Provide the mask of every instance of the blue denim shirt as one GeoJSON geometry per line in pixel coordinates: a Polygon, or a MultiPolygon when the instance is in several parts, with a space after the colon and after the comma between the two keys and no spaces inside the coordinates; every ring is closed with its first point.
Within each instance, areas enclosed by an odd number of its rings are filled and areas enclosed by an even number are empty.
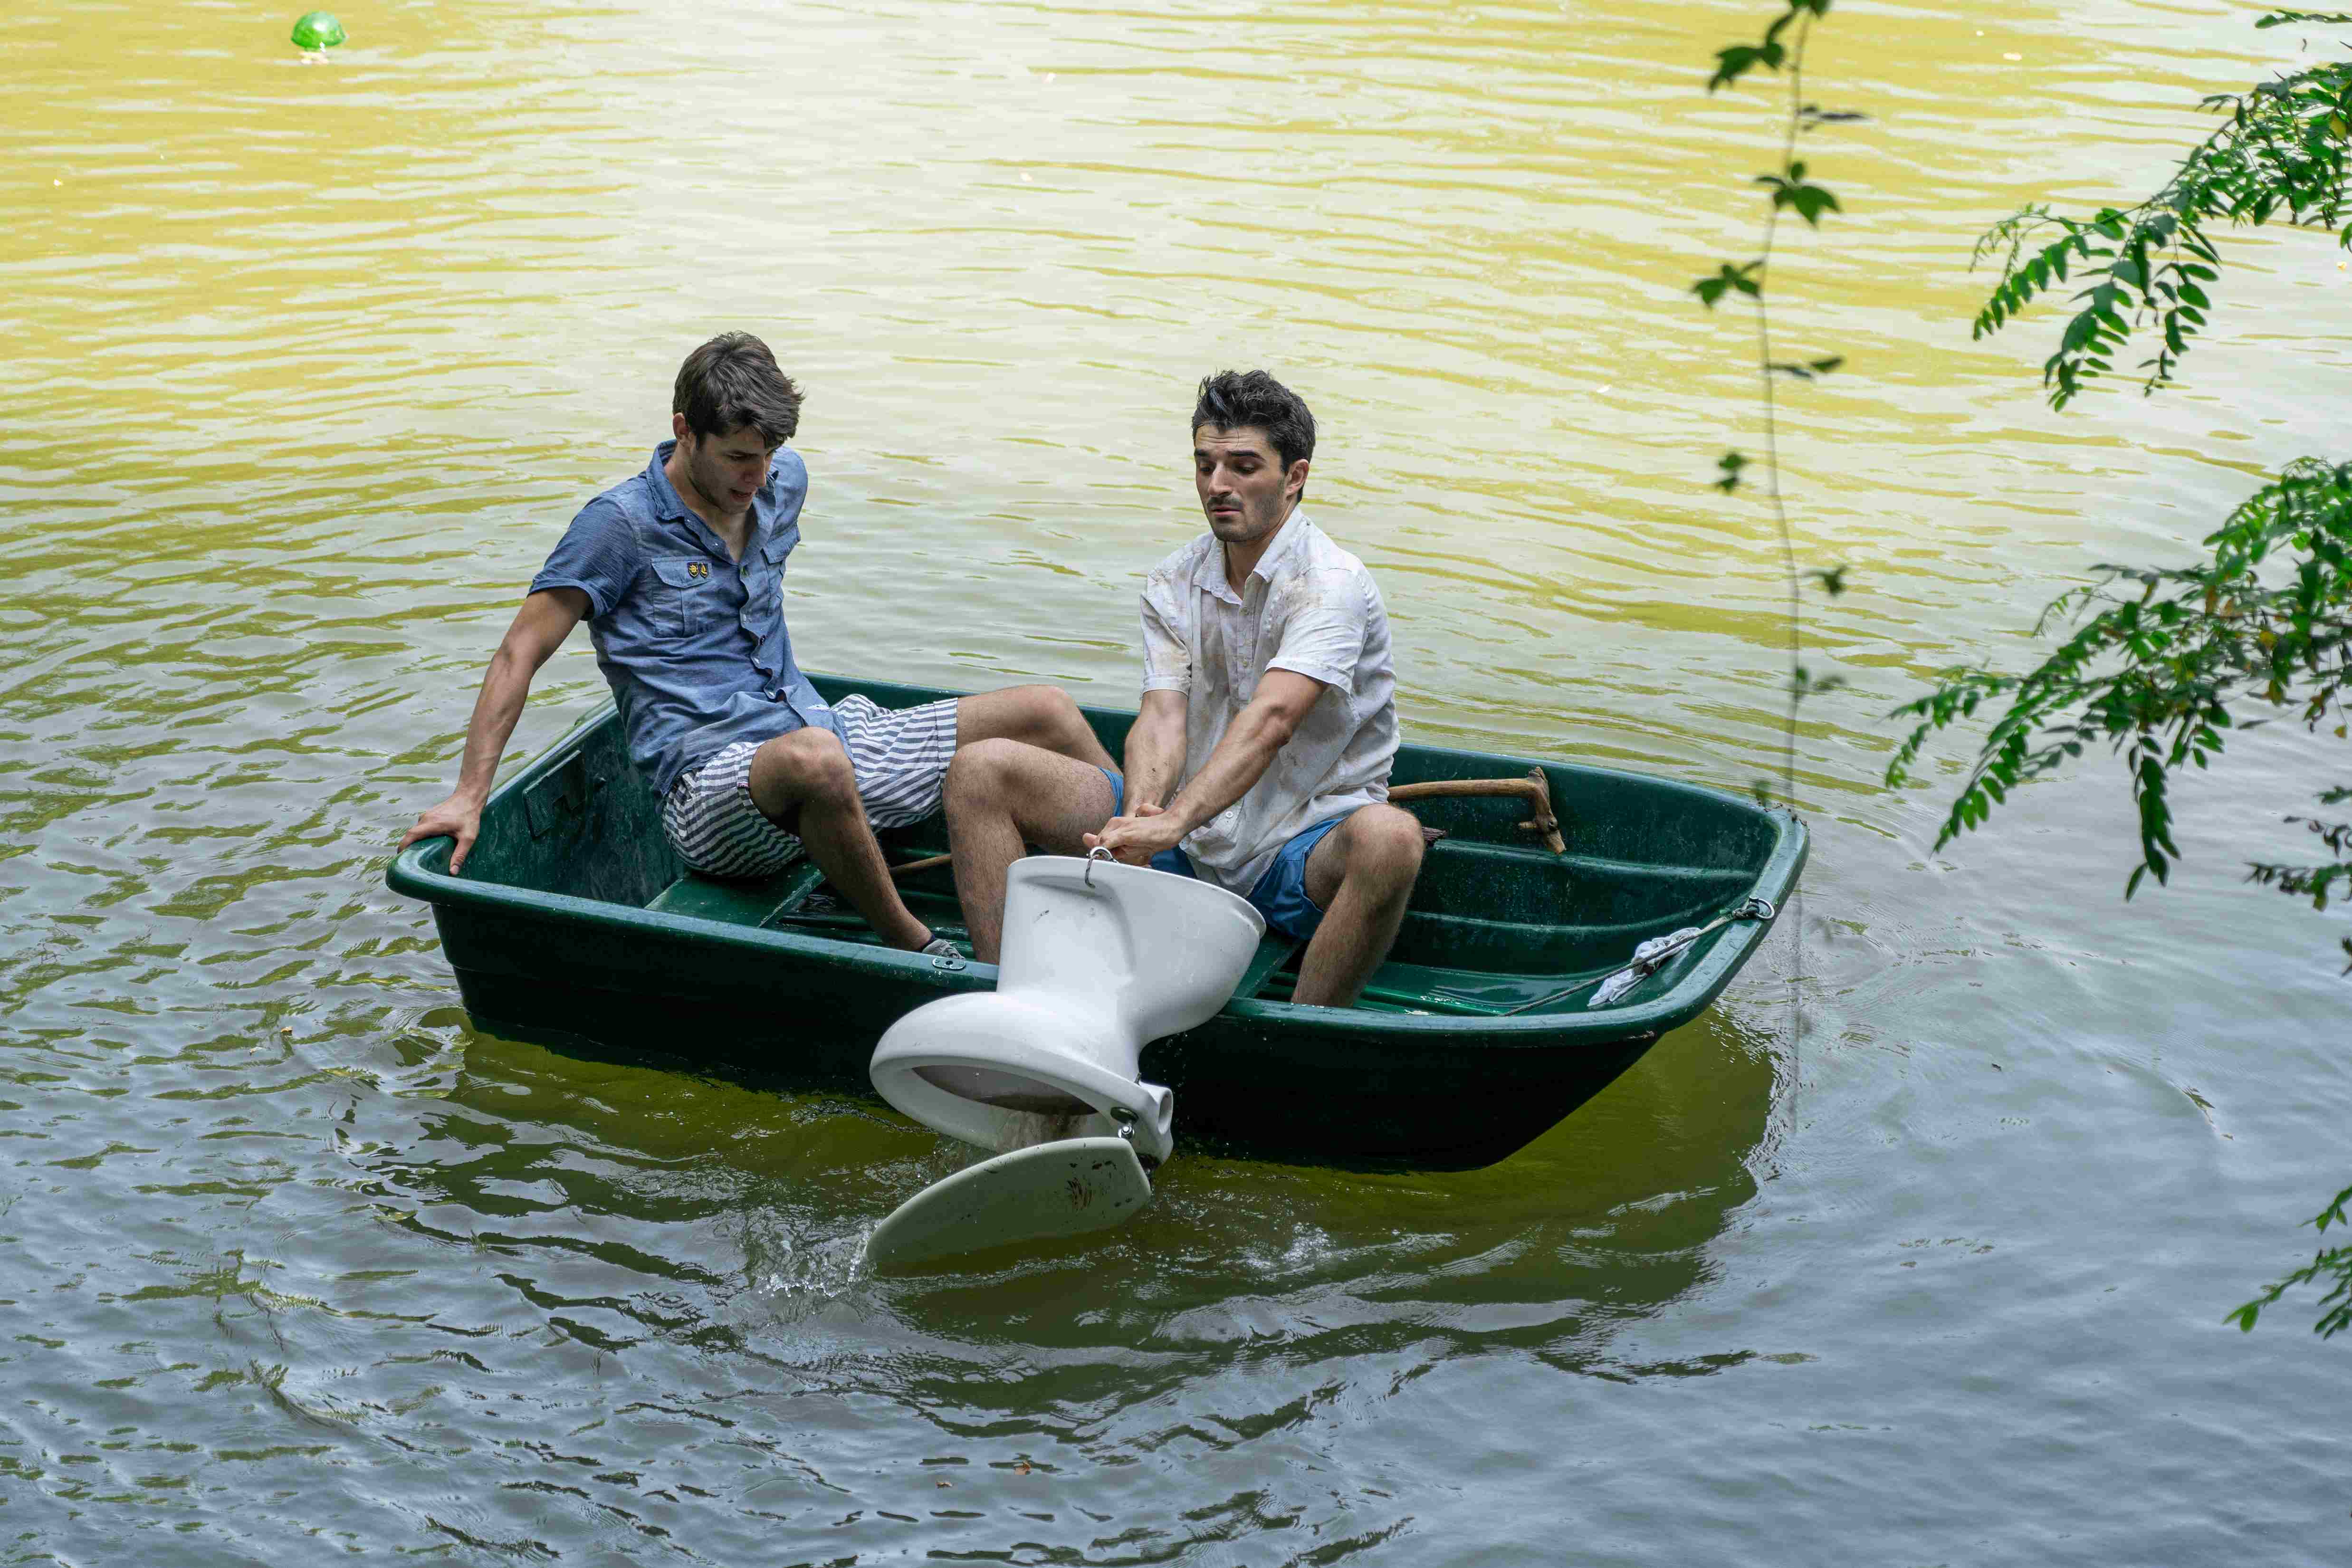
{"type": "Polygon", "coordinates": [[[736,562],[712,530],[686,506],[663,470],[676,442],[665,441],[642,473],[592,500],[573,520],[527,592],[570,586],[586,594],[597,660],[615,696],[633,762],[663,795],[678,777],[732,742],[760,742],[811,725],[835,730],[831,710],[793,661],[782,609],[782,581],[788,555],[800,540],[798,520],[806,493],[806,469],[796,453],[780,448],[752,506],[742,558],[736,562]]]}

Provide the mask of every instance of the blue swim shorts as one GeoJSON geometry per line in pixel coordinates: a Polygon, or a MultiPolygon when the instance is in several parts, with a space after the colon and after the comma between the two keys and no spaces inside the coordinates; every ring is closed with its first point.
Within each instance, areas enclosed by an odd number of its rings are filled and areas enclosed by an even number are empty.
{"type": "MultiPolygon", "coordinates": [[[[1323,821],[1296,835],[1286,843],[1246,897],[1271,927],[1303,941],[1311,940],[1326,912],[1308,897],[1306,889],[1306,863],[1310,853],[1327,834],[1345,821],[1349,813],[1323,821]]],[[[1181,847],[1160,852],[1150,862],[1153,868],[1190,877],[1197,877],[1189,858],[1181,847]]],[[[1114,794],[1114,816],[1124,810],[1124,777],[1105,768],[1114,794]]]]}

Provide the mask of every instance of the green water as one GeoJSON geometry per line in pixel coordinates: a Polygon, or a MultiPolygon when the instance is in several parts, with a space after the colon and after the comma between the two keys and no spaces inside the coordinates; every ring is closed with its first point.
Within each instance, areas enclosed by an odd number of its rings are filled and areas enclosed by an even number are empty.
{"type": "MultiPolygon", "coordinates": [[[[1808,709],[1798,768],[1814,845],[1796,1044],[1785,934],[1717,1009],[1529,1150],[1481,1173],[1384,1177],[1183,1156],[1147,1215],[1109,1240],[982,1273],[881,1282],[852,1268],[858,1237],[956,1156],[874,1106],[568,1058],[468,1031],[425,911],[382,889],[391,842],[447,785],[474,683],[523,583],[584,496],[643,466],[684,350],[722,327],[761,331],[810,390],[800,445],[814,478],[790,613],[811,666],[968,688],[1036,678],[1130,704],[1140,571],[1194,529],[1183,419],[1202,371],[1268,363],[1317,408],[1316,515],[1382,580],[1414,738],[1633,766],[1738,788],[1777,763],[1779,552],[1757,504],[1706,489],[1722,447],[1753,443],[1743,333],[1683,291],[1753,241],[1745,176],[1770,156],[1760,94],[1706,97],[1703,62],[1760,7],[1411,4],[705,7],[634,0],[347,5],[350,43],[308,64],[286,41],[292,9],[16,1],[0,18],[0,1561],[289,1564],[350,1554],[507,1563],[2175,1564],[2339,1561],[2352,1545],[2340,1419],[2350,1363],[2285,1310],[2242,1337],[2221,1315],[2308,1251],[2295,1224],[2340,1184],[2352,999],[2330,963],[2342,925],[2236,883],[2344,755],[2269,731],[2190,795],[2179,885],[2129,905],[2114,772],[2032,792],[1996,833],[1931,856],[1940,794],[1881,792],[1890,706],[1948,662],[2021,658],[2033,611],[2095,560],[2178,558],[2264,469],[2341,444],[2352,332],[2338,252],[2316,237],[2238,240],[2224,331],[2166,398],[2096,397],[2056,421],[2034,395],[2051,329],[1970,343],[1970,237],[2021,201],[2102,202],[2152,187],[2205,93],[2292,59],[2300,40],[2225,4],[1839,5],[1811,63],[1821,101],[1872,115],[1809,149],[1852,211],[1785,257],[1786,341],[1850,369],[1792,399],[1788,445],[1802,556],[1851,563],[1854,592],[1816,614],[1811,665],[1853,686],[1808,709]]],[[[517,747],[542,747],[603,692],[583,637],[546,669],[517,747]]]]}

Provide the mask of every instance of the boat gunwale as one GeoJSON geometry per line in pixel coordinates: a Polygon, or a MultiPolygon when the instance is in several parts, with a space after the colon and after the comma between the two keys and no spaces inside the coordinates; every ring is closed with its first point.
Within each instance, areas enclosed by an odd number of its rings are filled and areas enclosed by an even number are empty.
{"type": "MultiPolygon", "coordinates": [[[[1447,1037],[1507,1047],[1592,1045],[1681,1026],[1709,1006],[1771,928],[1773,921],[1747,921],[1727,926],[1704,942],[1697,961],[1660,995],[1630,1007],[1500,1015],[1422,1014],[1312,1006],[1259,997],[1230,1001],[1219,1017],[1310,1034],[1342,1037],[1447,1037]]],[[[944,974],[967,984],[992,982],[997,966],[966,959],[952,970],[924,955],[778,928],[756,927],[452,875],[445,868],[455,840],[438,836],[403,848],[386,869],[389,889],[428,903],[571,920],[616,931],[655,931],[714,945],[827,965],[899,984],[936,985],[944,974]]],[[[1764,818],[1775,831],[1771,850],[1748,881],[1748,893],[1780,905],[1801,868],[1810,838],[1801,820],[1786,808],[1766,808],[1728,791],[1624,770],[1412,744],[1418,758],[1486,767],[1508,763],[1638,781],[1644,787],[1693,795],[1764,818]]],[[[567,764],[616,710],[609,700],[587,712],[543,752],[496,785],[484,813],[567,764]]],[[[819,677],[821,686],[838,685],[866,691],[888,686],[919,696],[932,689],[819,677]]],[[[1132,712],[1081,706],[1089,719],[1132,720],[1132,712]]]]}

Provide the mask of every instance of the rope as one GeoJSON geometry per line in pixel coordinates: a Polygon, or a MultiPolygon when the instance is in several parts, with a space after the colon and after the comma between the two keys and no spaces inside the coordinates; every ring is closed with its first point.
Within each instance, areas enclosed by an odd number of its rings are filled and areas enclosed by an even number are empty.
{"type": "Polygon", "coordinates": [[[1675,940],[1645,957],[1596,981],[1581,982],[1512,1008],[1499,1016],[1507,1016],[1526,1012],[1566,998],[1588,988],[1596,989],[1624,973],[1645,978],[1711,933],[1735,921],[1753,920],[1768,922],[1776,918],[1778,910],[1770,900],[1752,896],[1736,907],[1723,911],[1706,925],[1675,940]]]}

